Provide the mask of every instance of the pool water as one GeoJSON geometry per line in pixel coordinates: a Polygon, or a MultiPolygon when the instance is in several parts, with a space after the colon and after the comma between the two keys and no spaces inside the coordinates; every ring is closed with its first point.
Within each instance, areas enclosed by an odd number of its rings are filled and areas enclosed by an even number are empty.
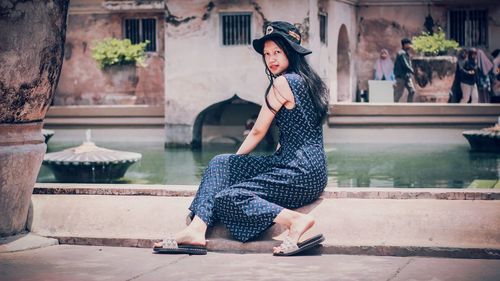
{"type": "MultiPolygon", "coordinates": [[[[413,188],[465,188],[478,182],[487,182],[493,185],[497,184],[500,176],[500,155],[492,153],[470,153],[468,145],[458,144],[427,144],[423,145],[415,144],[332,144],[324,146],[328,157],[328,185],[332,187],[390,187],[413,188]]],[[[206,145],[202,150],[194,151],[189,149],[171,148],[164,148],[163,143],[153,142],[110,142],[96,144],[100,147],[142,153],[142,160],[129,168],[124,178],[120,179],[115,183],[156,184],[182,184],[195,185],[199,184],[203,172],[210,159],[214,156],[221,153],[234,153],[238,147],[231,145],[206,145]]],[[[50,142],[48,146],[48,153],[79,145],[81,143],[57,142],[50,142]]],[[[49,169],[42,166],[36,182],[57,182],[49,169]]],[[[261,150],[256,152],[261,154],[272,153],[272,151],[261,150]]]]}

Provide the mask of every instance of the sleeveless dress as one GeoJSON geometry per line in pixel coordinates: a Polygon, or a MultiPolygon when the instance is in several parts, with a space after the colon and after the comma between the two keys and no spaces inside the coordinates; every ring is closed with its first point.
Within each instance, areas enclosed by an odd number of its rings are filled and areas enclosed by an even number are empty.
{"type": "Polygon", "coordinates": [[[283,74],[289,84],[295,99],[295,106],[291,110],[281,106],[275,117],[279,133],[280,148],[271,155],[250,155],[223,154],[213,157],[204,173],[197,193],[190,207],[191,215],[198,215],[209,227],[218,221],[223,223],[235,239],[244,242],[255,238],[273,224],[275,217],[285,208],[297,208],[315,201],[322,193],[327,183],[327,171],[326,158],[323,145],[322,125],[318,123],[313,103],[309,95],[304,79],[296,73],[283,74]]]}

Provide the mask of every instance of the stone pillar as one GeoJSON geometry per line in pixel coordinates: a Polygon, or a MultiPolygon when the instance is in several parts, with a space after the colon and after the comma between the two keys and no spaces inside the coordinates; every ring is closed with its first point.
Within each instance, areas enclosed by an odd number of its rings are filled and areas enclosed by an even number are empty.
{"type": "Polygon", "coordinates": [[[320,73],[320,67],[319,69],[320,61],[320,48],[321,42],[320,44],[319,27],[319,22],[318,11],[319,13],[318,4],[318,0],[309,0],[309,28],[308,32],[309,36],[309,47],[313,52],[313,56],[308,56],[309,62],[313,69],[319,73],[320,73]]]}
{"type": "Polygon", "coordinates": [[[45,146],[41,132],[42,122],[49,107],[58,81],[63,60],[63,56],[66,26],[66,22],[69,0],[43,0],[23,1],[22,0],[0,1],[0,164],[0,236],[14,235],[24,230],[32,191],[45,151],[45,146]]]}

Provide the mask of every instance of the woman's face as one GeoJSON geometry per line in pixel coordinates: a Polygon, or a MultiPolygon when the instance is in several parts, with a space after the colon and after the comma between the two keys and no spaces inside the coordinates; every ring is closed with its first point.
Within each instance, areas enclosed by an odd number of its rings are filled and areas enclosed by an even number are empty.
{"type": "Polygon", "coordinates": [[[289,61],[284,52],[273,40],[267,40],[264,45],[263,53],[266,65],[273,75],[278,75],[286,71],[289,65],[289,61]]]}
{"type": "Polygon", "coordinates": [[[384,49],[382,49],[380,53],[380,58],[383,59],[387,59],[388,55],[388,51],[384,49]]]}

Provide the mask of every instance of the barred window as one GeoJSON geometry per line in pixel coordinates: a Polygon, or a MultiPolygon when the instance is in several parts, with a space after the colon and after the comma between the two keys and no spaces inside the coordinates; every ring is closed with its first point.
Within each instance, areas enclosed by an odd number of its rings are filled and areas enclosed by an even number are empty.
{"type": "Polygon", "coordinates": [[[125,37],[126,38],[130,39],[133,44],[136,44],[147,40],[150,42],[146,47],[146,51],[150,52],[154,52],[157,50],[156,43],[156,37],[157,39],[156,30],[156,19],[152,18],[143,18],[141,19],[125,19],[124,23],[125,37]]]}
{"type": "Polygon", "coordinates": [[[320,42],[326,44],[327,44],[327,34],[328,18],[326,13],[319,13],[319,28],[320,42]]]}
{"type": "Polygon", "coordinates": [[[228,46],[233,45],[249,45],[251,41],[251,13],[224,13],[220,15],[221,25],[222,45],[228,46]]]}
{"type": "Polygon", "coordinates": [[[450,38],[456,40],[462,46],[479,46],[486,47],[488,42],[488,25],[487,10],[449,10],[448,22],[449,30],[448,34],[450,38]]]}

